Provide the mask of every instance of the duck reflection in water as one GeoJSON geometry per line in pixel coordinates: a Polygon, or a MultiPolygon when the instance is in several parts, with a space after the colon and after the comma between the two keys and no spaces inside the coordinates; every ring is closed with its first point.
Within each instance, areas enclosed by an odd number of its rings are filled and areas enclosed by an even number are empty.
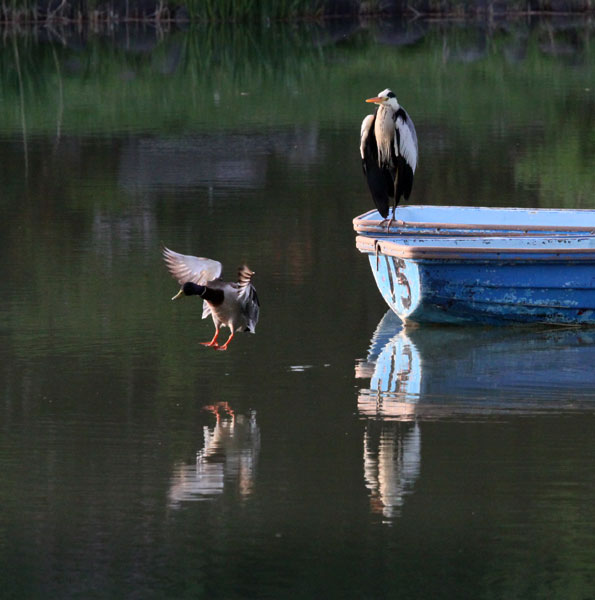
{"type": "Polygon", "coordinates": [[[248,497],[252,492],[257,462],[260,449],[260,431],[256,421],[256,413],[252,411],[246,415],[236,414],[226,401],[206,406],[205,410],[213,414],[215,421],[214,426],[204,426],[203,431],[204,441],[201,449],[197,452],[195,464],[177,464],[174,468],[168,495],[170,508],[178,508],[182,502],[211,499],[222,494],[227,486],[236,485],[241,497],[248,497]]]}

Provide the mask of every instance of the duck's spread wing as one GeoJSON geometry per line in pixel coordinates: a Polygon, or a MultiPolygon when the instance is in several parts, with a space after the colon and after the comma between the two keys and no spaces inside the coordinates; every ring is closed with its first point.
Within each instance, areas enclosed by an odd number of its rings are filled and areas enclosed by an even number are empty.
{"type": "Polygon", "coordinates": [[[162,252],[167,268],[180,285],[182,285],[187,282],[192,282],[198,285],[205,285],[209,282],[220,277],[222,270],[222,265],[220,262],[206,258],[180,254],[164,247],[162,252]]]}

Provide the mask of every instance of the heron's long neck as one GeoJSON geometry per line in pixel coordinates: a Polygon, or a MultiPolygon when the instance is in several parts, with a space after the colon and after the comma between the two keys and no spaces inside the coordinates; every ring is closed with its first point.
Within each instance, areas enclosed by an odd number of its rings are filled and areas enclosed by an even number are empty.
{"type": "Polygon", "coordinates": [[[393,143],[395,132],[394,112],[391,108],[380,105],[377,112],[375,122],[374,129],[378,150],[378,159],[381,166],[390,162],[391,156],[391,146],[393,143]]]}

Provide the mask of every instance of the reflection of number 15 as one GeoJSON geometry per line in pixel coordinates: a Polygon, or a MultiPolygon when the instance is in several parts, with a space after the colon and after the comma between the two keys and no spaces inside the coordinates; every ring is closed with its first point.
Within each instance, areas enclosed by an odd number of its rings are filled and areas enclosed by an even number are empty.
{"type": "Polygon", "coordinates": [[[397,375],[397,387],[396,392],[401,392],[406,391],[406,385],[409,381],[409,377],[412,371],[413,367],[413,358],[412,351],[410,345],[405,345],[402,351],[402,355],[407,357],[407,365],[401,369],[397,375]]]}
{"type": "Polygon", "coordinates": [[[407,290],[407,293],[401,297],[402,304],[405,309],[409,309],[411,305],[411,290],[410,285],[407,278],[404,273],[405,269],[405,262],[401,259],[394,259],[395,270],[397,282],[407,290]]]}

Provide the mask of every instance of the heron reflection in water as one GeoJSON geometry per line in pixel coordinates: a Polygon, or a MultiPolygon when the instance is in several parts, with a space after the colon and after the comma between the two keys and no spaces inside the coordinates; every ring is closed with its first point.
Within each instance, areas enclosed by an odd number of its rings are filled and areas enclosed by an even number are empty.
{"type": "Polygon", "coordinates": [[[256,421],[256,414],[253,410],[246,415],[236,414],[226,401],[204,407],[215,417],[215,425],[203,427],[204,442],[202,448],[197,452],[194,464],[176,464],[171,480],[168,496],[170,508],[178,508],[182,502],[211,499],[223,493],[226,486],[236,485],[241,497],[249,496],[252,492],[260,446],[260,431],[256,421]]]}
{"type": "Polygon", "coordinates": [[[412,493],[416,481],[420,474],[421,452],[421,432],[418,424],[389,421],[376,421],[368,420],[364,435],[364,477],[366,488],[370,491],[371,512],[382,514],[387,519],[399,516],[406,495],[412,493]]]}

